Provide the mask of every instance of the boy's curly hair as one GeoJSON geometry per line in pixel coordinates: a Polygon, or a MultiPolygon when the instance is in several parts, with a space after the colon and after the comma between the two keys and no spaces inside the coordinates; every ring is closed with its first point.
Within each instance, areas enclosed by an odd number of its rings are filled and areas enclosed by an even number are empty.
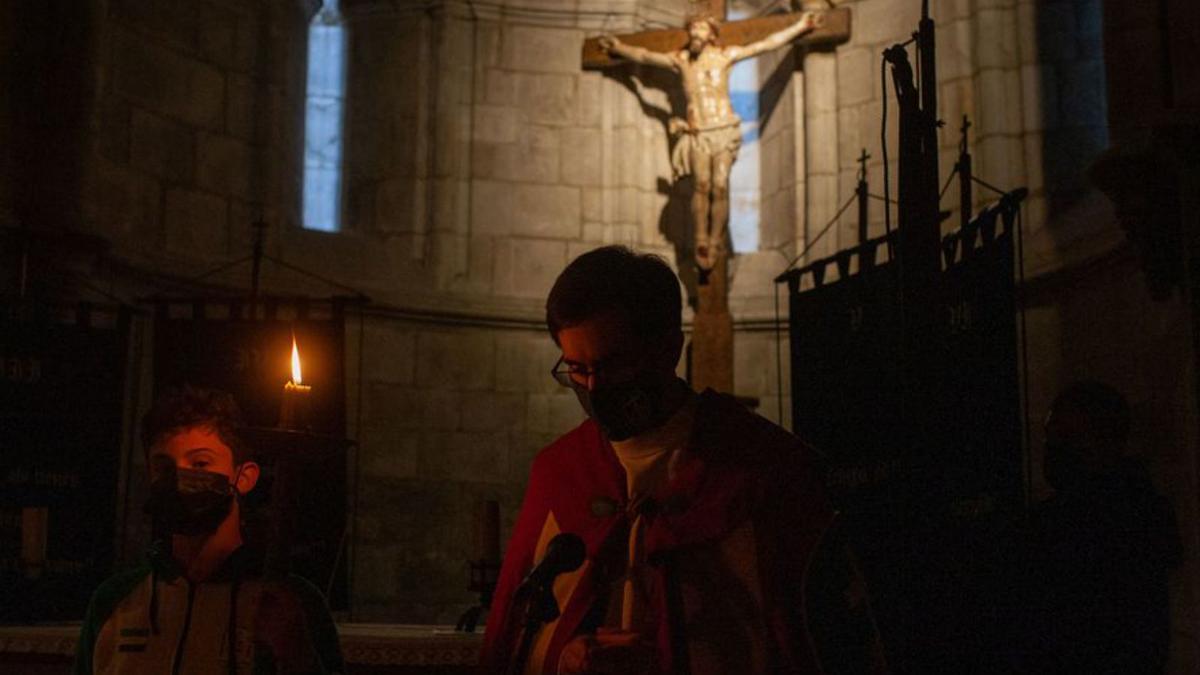
{"type": "Polygon", "coordinates": [[[167,438],[183,430],[194,427],[204,427],[212,429],[222,441],[231,448],[235,466],[251,459],[249,448],[239,434],[238,429],[243,426],[242,414],[234,397],[229,393],[213,389],[185,385],[168,390],[158,397],[143,418],[141,428],[143,447],[147,452],[167,438]]]}

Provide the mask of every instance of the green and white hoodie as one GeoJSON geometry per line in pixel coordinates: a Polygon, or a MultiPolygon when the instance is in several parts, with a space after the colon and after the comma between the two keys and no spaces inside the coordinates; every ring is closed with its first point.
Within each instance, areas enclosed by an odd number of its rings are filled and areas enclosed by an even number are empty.
{"type": "Polygon", "coordinates": [[[295,620],[304,622],[304,629],[319,660],[319,673],[339,673],[344,671],[336,629],[321,593],[306,580],[293,575],[272,584],[261,579],[261,568],[244,547],[235,551],[211,579],[195,584],[185,578],[171,557],[160,548],[152,546],[143,565],[108,579],[95,591],[87,611],[77,648],[74,675],[102,675],[157,673],[179,675],[259,674],[276,672],[270,653],[256,647],[255,620],[265,588],[293,593],[303,611],[295,620]]]}

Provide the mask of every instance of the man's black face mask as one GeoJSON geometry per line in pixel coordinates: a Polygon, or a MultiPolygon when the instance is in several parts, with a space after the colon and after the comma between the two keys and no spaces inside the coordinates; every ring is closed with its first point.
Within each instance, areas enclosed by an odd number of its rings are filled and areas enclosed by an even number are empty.
{"type": "Polygon", "coordinates": [[[177,468],[164,462],[151,485],[150,494],[143,511],[154,519],[156,530],[165,534],[176,534],[190,536],[213,533],[230,512],[236,495],[236,488],[224,474],[207,471],[177,468]]]}
{"type": "Polygon", "coordinates": [[[664,404],[668,383],[652,373],[642,373],[624,382],[599,385],[589,392],[586,387],[577,385],[572,388],[586,413],[596,421],[610,441],[623,441],[656,428],[665,422],[667,416],[664,404]]]}

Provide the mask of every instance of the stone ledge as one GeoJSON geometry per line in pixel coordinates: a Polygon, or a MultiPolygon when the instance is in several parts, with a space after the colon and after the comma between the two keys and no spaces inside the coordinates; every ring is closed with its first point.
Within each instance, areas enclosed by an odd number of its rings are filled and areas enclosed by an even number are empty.
{"type": "MultiPolygon", "coordinates": [[[[460,633],[447,626],[429,626],[398,624],[377,624],[341,623],[337,627],[344,659],[352,664],[403,666],[476,665],[483,640],[482,633],[460,633]]],[[[80,624],[65,624],[45,626],[0,626],[0,654],[14,654],[73,657],[80,632],[80,624]]]]}
{"type": "MultiPolygon", "coordinates": [[[[430,325],[503,329],[545,333],[544,298],[514,297],[473,293],[426,291],[399,291],[394,288],[363,287],[359,290],[371,297],[372,302],[363,309],[365,316],[392,319],[430,325]]],[[[735,330],[739,332],[774,331],[774,297],[768,292],[749,296],[734,296],[730,298],[735,330]]],[[[120,260],[117,266],[117,274],[128,275],[131,281],[157,279],[157,285],[180,281],[172,272],[179,269],[184,259],[171,256],[151,261],[144,258],[120,260]]],[[[226,293],[249,292],[243,288],[211,284],[197,293],[226,293]]],[[[683,314],[684,331],[690,334],[692,323],[692,309],[685,304],[683,314]]],[[[262,293],[280,292],[264,276],[262,293]]],[[[786,293],[780,296],[781,317],[786,316],[786,293]]],[[[330,288],[329,296],[339,294],[330,288]]],[[[220,260],[212,260],[215,266],[220,260]]]]}

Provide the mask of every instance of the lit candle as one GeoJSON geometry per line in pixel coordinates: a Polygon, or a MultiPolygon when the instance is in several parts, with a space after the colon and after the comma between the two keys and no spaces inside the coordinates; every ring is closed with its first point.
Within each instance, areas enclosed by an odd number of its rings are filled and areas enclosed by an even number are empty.
{"type": "Polygon", "coordinates": [[[291,359],[292,379],[285,384],[279,418],[279,427],[285,429],[296,429],[306,427],[307,410],[310,399],[312,387],[303,384],[297,343],[294,334],[291,359]]]}

